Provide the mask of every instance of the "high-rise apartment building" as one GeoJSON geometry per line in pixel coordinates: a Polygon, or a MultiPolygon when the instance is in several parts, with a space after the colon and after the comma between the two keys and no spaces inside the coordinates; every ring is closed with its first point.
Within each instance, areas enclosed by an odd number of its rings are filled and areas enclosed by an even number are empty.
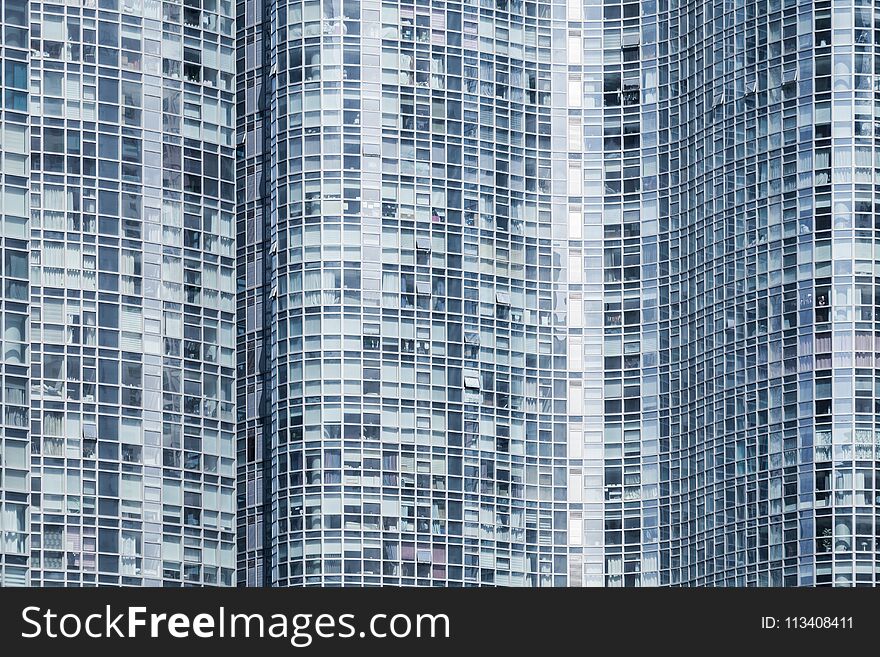
{"type": "Polygon", "coordinates": [[[2,582],[12,584],[452,585],[597,586],[874,584],[877,570],[880,417],[880,201],[875,187],[876,9],[865,0],[756,1],[440,0],[202,0],[71,0],[65,4],[2,0],[2,405],[2,582]]]}
{"type": "Polygon", "coordinates": [[[57,585],[135,585],[232,584],[234,580],[235,483],[234,450],[235,313],[234,6],[229,0],[183,4],[148,0],[91,0],[51,3],[3,0],[2,18],[3,286],[3,342],[2,547],[4,584],[57,585]]]}
{"type": "MultiPolygon", "coordinates": [[[[250,584],[462,584],[561,585],[587,566],[601,578],[603,554],[568,535],[590,518],[581,496],[569,491],[601,478],[601,449],[591,466],[581,459],[585,435],[593,450],[602,443],[601,411],[584,419],[601,395],[602,360],[569,357],[566,336],[575,332],[582,347],[601,349],[601,324],[590,333],[568,319],[567,182],[565,97],[554,86],[554,66],[565,66],[563,41],[552,48],[551,4],[382,3],[378,0],[316,1],[239,5],[239,229],[248,250],[240,260],[239,351],[239,413],[239,582],[250,584]],[[581,405],[566,402],[578,390],[581,405]]],[[[601,302],[601,278],[587,290],[579,279],[576,288],[591,309],[601,302]]],[[[592,505],[601,524],[601,497],[592,505]]]]}
{"type": "Polygon", "coordinates": [[[255,236],[262,256],[247,282],[259,295],[253,324],[258,340],[239,356],[263,383],[248,383],[248,421],[263,430],[239,434],[243,478],[239,582],[254,584],[800,585],[869,583],[874,580],[877,308],[874,192],[873,7],[865,2],[442,2],[326,1],[246,5],[246,79],[238,81],[249,111],[246,151],[259,162],[239,175],[257,212],[239,215],[239,230],[255,236]]]}

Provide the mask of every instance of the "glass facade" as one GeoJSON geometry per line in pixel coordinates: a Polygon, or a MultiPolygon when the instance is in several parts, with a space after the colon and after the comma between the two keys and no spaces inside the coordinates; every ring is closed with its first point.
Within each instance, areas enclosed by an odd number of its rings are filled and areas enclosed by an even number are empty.
{"type": "MultiPolygon", "coordinates": [[[[878,270],[875,158],[874,44],[880,42],[873,6],[865,2],[771,2],[713,3],[669,9],[648,20],[642,3],[641,32],[635,23],[629,43],[639,42],[643,55],[628,58],[627,5],[623,5],[621,109],[610,111],[607,31],[605,49],[606,206],[607,193],[609,114],[615,112],[623,118],[624,485],[627,475],[626,438],[627,166],[640,152],[627,147],[628,122],[641,132],[641,199],[656,198],[659,235],[647,238],[642,217],[642,256],[655,253],[659,314],[641,318],[642,358],[648,335],[659,358],[659,453],[659,584],[726,585],[863,585],[875,582],[877,472],[874,449],[880,438],[877,416],[880,298],[874,287],[878,270]],[[641,110],[627,102],[627,75],[639,85],[639,66],[627,63],[640,58],[641,110]]],[[[639,566],[627,560],[627,495],[624,487],[623,583],[639,566]]],[[[642,432],[651,423],[642,393],[642,432]]],[[[647,279],[642,262],[642,301],[647,279]]]]}
{"type": "Polygon", "coordinates": [[[234,357],[234,19],[230,0],[179,3],[150,0],[85,0],[60,4],[2,0],[3,343],[2,550],[4,584],[57,585],[136,585],[233,584],[235,565],[234,540],[234,357]]]}
{"type": "Polygon", "coordinates": [[[247,552],[240,549],[241,581],[253,584],[588,585],[592,586],[869,584],[874,579],[877,308],[874,197],[873,8],[865,2],[517,2],[404,2],[319,0],[263,5],[260,97],[263,188],[247,190],[263,207],[261,307],[264,405],[253,407],[264,429],[253,442],[263,459],[248,472],[247,552]]]}
{"type": "Polygon", "coordinates": [[[665,0],[241,0],[69,0],[64,4],[0,0],[2,328],[2,435],[0,439],[0,579],[4,584],[566,586],[874,584],[880,519],[875,445],[880,445],[880,200],[874,198],[878,22],[867,0],[734,0],[682,3],[665,0]]]}
{"type": "MultiPolygon", "coordinates": [[[[378,0],[317,0],[272,4],[260,34],[268,44],[258,96],[264,100],[261,144],[272,150],[252,189],[249,168],[246,191],[270,204],[262,257],[270,260],[262,291],[265,329],[255,344],[267,353],[269,440],[262,443],[264,464],[246,473],[247,527],[240,527],[242,581],[279,585],[340,584],[563,585],[592,573],[602,583],[602,547],[583,548],[583,522],[602,525],[602,499],[583,500],[584,482],[601,482],[601,322],[590,331],[569,318],[568,296],[575,288],[593,316],[601,318],[602,283],[568,279],[568,176],[565,48],[551,48],[554,26],[550,4],[383,3],[378,0]],[[567,353],[567,335],[576,335],[586,355],[567,353]],[[269,507],[257,508],[267,479],[271,479],[269,507]],[[585,435],[593,461],[582,461],[585,435]],[[260,543],[270,558],[260,563],[260,543]]],[[[252,230],[249,204],[244,229],[252,230]]]]}

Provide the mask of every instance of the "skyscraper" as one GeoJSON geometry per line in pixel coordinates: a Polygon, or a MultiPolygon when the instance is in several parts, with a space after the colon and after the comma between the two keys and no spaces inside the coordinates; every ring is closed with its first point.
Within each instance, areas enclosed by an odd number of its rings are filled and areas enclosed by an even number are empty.
{"type": "Polygon", "coordinates": [[[328,0],[248,7],[248,102],[258,116],[246,145],[259,159],[247,190],[259,211],[238,225],[261,240],[254,281],[258,357],[247,351],[247,368],[263,362],[263,401],[247,413],[264,432],[238,433],[248,452],[239,581],[252,584],[799,585],[874,582],[876,330],[871,10],[865,2],[713,2],[699,5],[664,2],[396,2],[328,0]]]}
{"type": "MultiPolygon", "coordinates": [[[[658,3],[656,27],[647,30],[643,7],[641,31],[627,29],[624,4],[621,78],[623,202],[624,414],[627,394],[627,204],[628,167],[640,162],[627,144],[628,134],[641,133],[641,183],[643,295],[650,254],[656,253],[657,322],[641,316],[642,358],[648,340],[657,345],[659,385],[660,584],[721,585],[849,585],[875,582],[876,493],[877,391],[879,297],[875,293],[877,221],[874,179],[875,109],[872,52],[876,34],[871,4],[856,2],[715,3],[677,8],[658,3]],[[656,197],[658,237],[645,238],[645,200],[656,197]],[[634,84],[639,86],[641,118],[633,104],[634,84]],[[641,79],[627,67],[641,59],[641,79]],[[646,251],[653,238],[659,250],[646,251]]],[[[605,35],[606,177],[608,172],[609,92],[617,91],[618,79],[608,65],[605,35]]],[[[624,578],[629,577],[626,537],[627,504],[624,500],[624,578]]],[[[625,413],[623,477],[627,477],[625,413]]],[[[647,426],[643,377],[642,428],[647,426]]]]}
{"type": "MultiPolygon", "coordinates": [[[[248,264],[245,298],[248,344],[238,354],[249,375],[265,362],[262,384],[240,379],[239,453],[248,455],[240,467],[240,582],[251,584],[474,584],[563,585],[587,563],[601,577],[601,550],[587,554],[568,528],[583,526],[582,496],[570,494],[569,480],[582,489],[585,467],[569,458],[569,443],[601,439],[601,415],[584,419],[585,406],[565,403],[572,390],[601,391],[601,362],[592,355],[573,372],[568,367],[565,261],[566,160],[552,157],[553,125],[566,123],[564,99],[554,105],[551,4],[504,3],[481,10],[474,5],[327,1],[245,6],[244,72],[239,68],[247,127],[240,130],[239,175],[246,211],[239,211],[239,230],[262,246],[248,264]]],[[[601,460],[585,476],[601,481],[601,460]]]]}
{"type": "Polygon", "coordinates": [[[233,584],[234,580],[234,201],[234,18],[229,0],[184,5],[146,0],[89,0],[59,4],[3,0],[3,378],[3,578],[3,584],[66,585],[122,584],[129,585],[233,584]]]}
{"type": "Polygon", "coordinates": [[[866,0],[643,2],[576,0],[260,0],[228,1],[85,0],[64,5],[2,0],[2,186],[3,294],[2,581],[9,584],[445,585],[601,586],[874,584],[876,579],[880,362],[875,137],[874,9],[866,0]]]}

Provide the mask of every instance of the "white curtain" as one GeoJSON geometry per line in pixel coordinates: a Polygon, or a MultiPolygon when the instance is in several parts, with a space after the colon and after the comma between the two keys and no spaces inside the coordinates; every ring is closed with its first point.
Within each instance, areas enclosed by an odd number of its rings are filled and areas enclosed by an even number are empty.
{"type": "Polygon", "coordinates": [[[43,211],[43,229],[50,230],[61,231],[65,230],[65,216],[64,212],[56,211],[43,211]]]}
{"type": "Polygon", "coordinates": [[[162,218],[163,224],[178,227],[181,225],[181,207],[179,203],[165,201],[163,204],[162,218]]]}
{"type": "Polygon", "coordinates": [[[127,276],[134,276],[139,275],[140,256],[137,252],[125,249],[123,249],[121,253],[120,266],[120,273],[127,276]]]}
{"type": "Polygon", "coordinates": [[[219,290],[226,292],[232,292],[234,289],[233,268],[222,267],[220,271],[220,281],[219,290]]]}
{"type": "Polygon", "coordinates": [[[43,284],[52,287],[64,287],[64,282],[65,251],[63,242],[43,242],[43,284]]]}
{"type": "Polygon", "coordinates": [[[218,292],[214,289],[206,289],[202,288],[202,303],[204,307],[212,309],[216,309],[218,305],[218,292]]]}
{"type": "Polygon", "coordinates": [[[4,390],[7,404],[12,404],[23,405],[27,404],[27,397],[25,384],[18,381],[7,378],[4,390]]]}
{"type": "Polygon", "coordinates": [[[63,453],[64,439],[59,437],[44,437],[43,442],[43,452],[45,456],[60,457],[64,455],[63,453]]]}
{"type": "Polygon", "coordinates": [[[43,189],[43,208],[47,210],[56,210],[65,211],[65,188],[61,186],[45,185],[43,189]]]}
{"type": "Polygon", "coordinates": [[[182,302],[182,294],[183,288],[181,284],[167,281],[163,281],[163,288],[162,292],[164,300],[180,303],[182,302]]]}
{"type": "Polygon", "coordinates": [[[138,556],[138,542],[135,534],[130,532],[123,532],[121,538],[120,549],[123,556],[138,556]]]}
{"type": "Polygon", "coordinates": [[[64,418],[62,413],[48,411],[44,413],[44,422],[43,431],[44,435],[53,436],[63,436],[64,418]]]}
{"type": "Polygon", "coordinates": [[[304,284],[305,296],[304,298],[306,305],[313,305],[332,304],[337,301],[338,292],[335,288],[335,277],[332,271],[314,269],[304,272],[304,284]]]}
{"type": "Polygon", "coordinates": [[[321,270],[315,269],[304,272],[304,279],[305,301],[306,305],[319,305],[321,300],[321,287],[322,277],[321,270]]]}
{"type": "Polygon", "coordinates": [[[145,0],[144,5],[144,13],[145,17],[150,18],[156,19],[160,18],[161,12],[161,3],[157,0],[145,0]]]}
{"type": "Polygon", "coordinates": [[[26,342],[26,316],[7,313],[5,320],[4,340],[8,342],[21,343],[26,342]]]}
{"type": "Polygon", "coordinates": [[[203,276],[202,281],[202,288],[218,289],[218,266],[214,265],[204,264],[202,271],[203,276]]]}
{"type": "Polygon", "coordinates": [[[445,85],[445,63],[443,59],[439,57],[432,57],[430,64],[430,66],[432,77],[432,88],[439,89],[443,89],[445,85]]]}
{"type": "Polygon", "coordinates": [[[64,242],[43,242],[43,265],[47,267],[64,267],[64,242]]]}
{"type": "Polygon", "coordinates": [[[834,67],[834,91],[845,91],[851,88],[851,84],[852,64],[851,55],[839,54],[835,56],[834,67]]]}
{"type": "Polygon", "coordinates": [[[26,531],[26,506],[22,505],[15,505],[7,502],[3,508],[2,523],[3,530],[7,532],[22,532],[26,531]]]}
{"type": "Polygon", "coordinates": [[[874,339],[871,333],[863,331],[857,331],[855,335],[855,351],[873,351],[874,347],[874,339]]]}
{"type": "Polygon", "coordinates": [[[138,282],[136,278],[132,276],[122,275],[120,283],[120,290],[122,294],[136,296],[138,293],[138,282]]]}
{"type": "Polygon", "coordinates": [[[395,272],[383,272],[382,277],[383,306],[389,308],[398,308],[400,299],[400,286],[399,275],[395,272]]]}

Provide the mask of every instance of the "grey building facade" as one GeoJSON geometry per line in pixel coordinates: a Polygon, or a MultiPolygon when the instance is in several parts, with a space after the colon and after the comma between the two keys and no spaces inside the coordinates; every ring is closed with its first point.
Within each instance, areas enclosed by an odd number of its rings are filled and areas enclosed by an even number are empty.
{"type": "Polygon", "coordinates": [[[58,4],[1,0],[2,12],[2,447],[0,577],[8,585],[841,586],[874,584],[876,567],[880,291],[875,172],[875,9],[863,0],[728,2],[278,0],[274,2],[95,0],[58,4]]]}
{"type": "Polygon", "coordinates": [[[262,16],[262,142],[272,148],[256,194],[271,206],[263,226],[263,356],[266,360],[261,464],[248,476],[247,550],[239,549],[240,582],[253,584],[590,585],[594,586],[872,584],[875,570],[876,252],[873,189],[873,11],[866,3],[726,2],[563,2],[401,3],[334,2],[274,4],[262,16]]]}
{"type": "Polygon", "coordinates": [[[234,27],[233,5],[225,1],[186,5],[136,0],[56,4],[4,0],[3,5],[3,352],[3,583],[47,586],[112,585],[230,585],[234,583],[235,440],[234,27]]]}

